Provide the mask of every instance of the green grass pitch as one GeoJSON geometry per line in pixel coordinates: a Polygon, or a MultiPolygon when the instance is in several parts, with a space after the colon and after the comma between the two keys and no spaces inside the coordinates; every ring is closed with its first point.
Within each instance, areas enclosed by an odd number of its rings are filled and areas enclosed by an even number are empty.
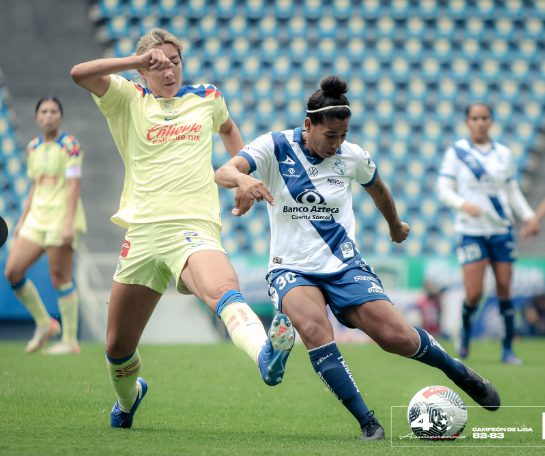
{"type": "MultiPolygon", "coordinates": [[[[451,442],[430,442],[398,438],[411,432],[405,419],[406,409],[397,409],[390,406],[407,406],[413,394],[427,385],[444,385],[457,389],[441,372],[417,362],[385,353],[374,345],[347,345],[340,348],[369,407],[374,410],[386,430],[386,441],[362,442],[356,440],[361,435],[356,421],[325,387],[314,372],[304,347],[297,344],[289,360],[283,384],[271,388],[262,382],[258,370],[248,357],[229,343],[216,346],[140,346],[143,363],[142,375],[151,388],[137,413],[132,430],[110,429],[109,415],[116,398],[107,376],[102,345],[82,344],[82,355],[57,357],[25,354],[23,343],[0,343],[0,455],[171,455],[330,455],[379,454],[406,455],[545,454],[545,442],[542,438],[542,414],[545,408],[533,408],[528,406],[545,406],[545,340],[524,340],[516,344],[516,351],[525,363],[519,367],[499,364],[499,341],[474,343],[468,364],[496,385],[506,406],[494,413],[478,408],[468,408],[468,423],[463,434],[466,438],[451,442]],[[503,440],[472,439],[472,427],[521,427],[532,427],[533,432],[508,432],[503,440]]],[[[477,405],[459,390],[468,407],[477,405]]],[[[444,347],[452,354],[452,345],[446,342],[444,347]]]]}

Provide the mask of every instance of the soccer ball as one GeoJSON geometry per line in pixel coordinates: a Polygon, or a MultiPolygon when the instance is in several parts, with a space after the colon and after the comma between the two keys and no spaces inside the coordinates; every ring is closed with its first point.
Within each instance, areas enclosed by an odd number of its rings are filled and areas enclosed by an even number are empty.
{"type": "Polygon", "coordinates": [[[455,439],[460,436],[467,422],[467,411],[465,403],[459,395],[454,391],[447,387],[441,386],[428,386],[416,393],[410,402],[407,413],[407,417],[409,425],[416,436],[422,439],[447,440],[455,439]]]}

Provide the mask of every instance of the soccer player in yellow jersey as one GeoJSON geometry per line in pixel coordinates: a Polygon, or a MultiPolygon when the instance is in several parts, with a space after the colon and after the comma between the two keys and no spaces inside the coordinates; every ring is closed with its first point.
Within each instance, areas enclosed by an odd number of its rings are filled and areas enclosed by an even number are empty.
{"type": "MultiPolygon", "coordinates": [[[[219,133],[229,154],[235,156],[244,146],[237,126],[229,116],[223,96],[214,85],[182,86],[182,44],[170,33],[161,29],[154,29],[140,39],[134,56],[122,58],[101,59],[75,65],[71,73],[73,81],[92,93],[97,104],[105,116],[126,168],[124,187],[118,212],[112,217],[112,221],[128,229],[119,259],[109,303],[106,348],[107,367],[118,399],[111,413],[111,427],[131,428],[134,414],[149,386],[138,375],[142,364],[137,348],[140,337],[154,309],[172,277],[176,279],[178,292],[185,294],[194,294],[223,320],[235,345],[246,352],[259,366],[263,380],[270,385],[275,385],[282,380],[285,364],[294,340],[293,328],[288,318],[280,313],[274,318],[268,338],[260,320],[245,302],[239,290],[238,278],[223,249],[220,238],[221,225],[218,192],[211,163],[212,133],[219,133]],[[113,74],[136,69],[145,83],[145,87],[113,74]]],[[[235,215],[241,215],[250,208],[252,199],[237,196],[235,215]]]]}
{"type": "Polygon", "coordinates": [[[72,279],[74,253],[80,234],[86,232],[86,221],[80,197],[80,192],[83,152],[74,137],[59,130],[63,119],[63,110],[60,101],[54,97],[40,99],[36,107],[36,121],[43,133],[28,144],[28,176],[33,182],[21,217],[14,230],[15,242],[6,262],[5,274],[17,297],[27,308],[36,322],[36,331],[25,349],[29,353],[34,353],[44,346],[49,337],[57,335],[61,332],[60,323],[49,315],[34,284],[25,275],[26,271],[47,251],[52,284],[57,291],[59,308],[62,319],[62,340],[46,350],[44,354],[78,354],[80,350],[77,340],[78,318],[78,295],[72,279]]]}

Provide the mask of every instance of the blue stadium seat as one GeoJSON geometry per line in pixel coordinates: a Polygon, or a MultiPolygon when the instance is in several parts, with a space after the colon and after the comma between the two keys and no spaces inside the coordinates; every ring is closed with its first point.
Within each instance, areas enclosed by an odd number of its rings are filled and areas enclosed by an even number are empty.
{"type": "Polygon", "coordinates": [[[455,108],[451,102],[447,100],[442,100],[436,105],[435,112],[435,116],[436,120],[437,120],[443,124],[449,124],[453,121],[455,112],[455,108]]]}
{"type": "Polygon", "coordinates": [[[349,93],[351,98],[358,99],[364,99],[366,92],[366,86],[363,80],[359,76],[353,77],[348,81],[350,91],[349,93]]]}
{"type": "Polygon", "coordinates": [[[508,125],[512,121],[513,117],[513,105],[510,103],[505,101],[501,101],[494,106],[494,121],[504,125],[508,125]]]}
{"type": "Polygon", "coordinates": [[[391,74],[394,81],[399,82],[404,82],[410,80],[410,67],[409,63],[405,58],[401,57],[395,57],[391,64],[391,74]]]}
{"type": "MultiPolygon", "coordinates": [[[[380,140],[380,128],[375,119],[368,119],[364,124],[362,129],[363,133],[363,137],[367,140],[380,140]]],[[[369,150],[368,148],[364,150],[369,150]]]]}
{"type": "Polygon", "coordinates": [[[339,56],[334,60],[332,69],[334,74],[335,74],[346,80],[351,77],[351,63],[349,59],[345,56],[339,56]]]}
{"type": "Polygon", "coordinates": [[[99,0],[98,4],[99,19],[106,18],[112,18],[118,16],[122,14],[122,0],[99,0]]]}
{"type": "Polygon", "coordinates": [[[0,148],[2,152],[2,154],[6,157],[8,157],[14,154],[17,150],[16,143],[15,139],[10,135],[8,136],[4,136],[4,137],[1,142],[1,146],[0,148]]]}
{"type": "Polygon", "coordinates": [[[236,0],[218,0],[216,7],[218,17],[225,19],[228,19],[236,15],[236,0]]]}
{"type": "Polygon", "coordinates": [[[375,81],[380,78],[381,68],[380,63],[375,57],[371,56],[364,59],[362,66],[362,76],[365,81],[375,81]]]}
{"type": "Polygon", "coordinates": [[[530,91],[531,100],[542,102],[542,103],[545,102],[545,81],[542,79],[538,79],[533,81],[532,80],[531,87],[531,93],[530,91]]]}
{"type": "Polygon", "coordinates": [[[403,120],[399,121],[396,121],[393,126],[393,135],[392,139],[395,141],[410,143],[412,135],[412,131],[410,126],[403,120]]]}
{"type": "Polygon", "coordinates": [[[440,71],[440,67],[439,63],[436,59],[432,58],[427,58],[422,62],[421,76],[424,81],[435,82],[438,80],[439,75],[440,71]]]}
{"type": "Polygon", "coordinates": [[[489,90],[489,85],[485,82],[479,79],[472,79],[469,85],[469,95],[471,100],[485,100],[488,98],[489,90]]]}
{"type": "Polygon", "coordinates": [[[482,19],[489,19],[493,16],[495,9],[494,0],[483,0],[476,2],[475,9],[476,16],[482,19]]]}
{"type": "Polygon", "coordinates": [[[312,56],[305,59],[303,64],[302,71],[305,80],[310,81],[315,81],[320,79],[321,75],[321,69],[320,60],[317,58],[312,56]]]}
{"type": "Polygon", "coordinates": [[[352,4],[350,0],[333,0],[333,15],[336,19],[341,20],[346,20],[350,18],[352,13],[352,4]]]}
{"type": "Polygon", "coordinates": [[[225,80],[227,78],[232,74],[231,61],[229,57],[225,56],[221,56],[213,61],[212,66],[213,70],[213,74],[214,80],[219,81],[225,80]]]}
{"type": "Polygon", "coordinates": [[[192,18],[200,18],[204,16],[208,11],[208,5],[206,0],[189,0],[187,6],[186,4],[187,12],[188,16],[192,18]]]}
{"type": "Polygon", "coordinates": [[[320,19],[318,23],[318,34],[321,39],[329,37],[330,38],[336,37],[337,33],[337,26],[336,22],[334,18],[330,16],[325,16],[320,19]]]}
{"type": "Polygon", "coordinates": [[[528,146],[532,144],[535,140],[536,134],[535,130],[532,124],[527,122],[519,122],[515,128],[515,141],[519,142],[528,146]]]}
{"type": "Polygon", "coordinates": [[[467,6],[465,0],[450,0],[448,4],[448,8],[447,9],[449,18],[463,19],[467,16],[467,6]]]}
{"type": "Polygon", "coordinates": [[[490,57],[497,60],[501,61],[505,61],[509,60],[509,46],[506,40],[501,38],[498,38],[493,41],[490,47],[490,57]]]}
{"type": "Polygon", "coordinates": [[[168,30],[176,36],[182,36],[186,35],[189,27],[189,22],[186,16],[182,15],[177,15],[171,19],[168,26],[168,30]]]}
{"type": "Polygon", "coordinates": [[[254,99],[257,100],[263,99],[265,98],[272,99],[273,87],[273,82],[270,78],[266,77],[262,77],[253,84],[252,94],[254,99]]]}
{"type": "Polygon", "coordinates": [[[504,18],[500,18],[495,21],[495,29],[496,37],[506,39],[510,39],[513,35],[514,31],[514,27],[513,22],[510,18],[504,18]]]}
{"type": "Polygon", "coordinates": [[[245,2],[245,14],[248,18],[255,19],[259,19],[265,16],[265,2],[262,0],[249,0],[245,2]]]}
{"type": "Polygon", "coordinates": [[[410,79],[407,90],[407,97],[410,101],[411,99],[418,100],[424,100],[428,93],[426,84],[419,78],[415,77],[410,79]]]}
{"type": "Polygon", "coordinates": [[[419,0],[419,7],[418,16],[426,19],[435,17],[437,13],[437,0],[419,0]]]}
{"type": "Polygon", "coordinates": [[[203,54],[206,59],[211,60],[218,58],[222,55],[224,51],[222,45],[221,41],[215,37],[211,37],[206,40],[203,47],[203,54]]]}
{"type": "Polygon", "coordinates": [[[424,116],[424,106],[420,100],[411,100],[406,104],[405,119],[411,124],[421,124],[423,120],[424,116]]]}
{"type": "Polygon", "coordinates": [[[231,39],[235,39],[241,37],[247,40],[248,30],[248,26],[247,21],[245,17],[240,15],[236,15],[230,20],[228,24],[228,37],[231,39]]]}
{"type": "Polygon", "coordinates": [[[334,60],[337,55],[337,50],[336,41],[331,38],[325,38],[320,40],[318,44],[318,48],[319,50],[318,55],[321,61],[324,62],[330,63],[334,60]]]}
{"type": "Polygon", "coordinates": [[[228,103],[231,99],[240,98],[242,91],[241,82],[239,78],[232,77],[225,80],[222,84],[220,88],[219,88],[228,103]]]}
{"type": "Polygon", "coordinates": [[[393,181],[395,178],[396,167],[394,162],[388,158],[381,156],[379,160],[377,160],[377,168],[379,171],[380,175],[384,180],[393,181]]]}
{"type": "Polygon", "coordinates": [[[354,99],[350,104],[351,112],[351,125],[358,126],[362,124],[365,118],[365,108],[363,102],[358,99],[354,99]]]}
{"type": "Polygon", "coordinates": [[[393,121],[395,112],[393,104],[390,100],[383,99],[378,102],[375,108],[376,111],[375,114],[377,121],[382,124],[391,124],[393,121]]]}
{"type": "Polygon", "coordinates": [[[201,39],[204,38],[217,37],[218,22],[215,15],[209,14],[202,17],[199,22],[198,29],[199,36],[201,39]]]}
{"type": "Polygon", "coordinates": [[[291,0],[277,0],[275,3],[275,17],[282,19],[288,19],[293,16],[294,12],[294,2],[291,0]]]}
{"type": "Polygon", "coordinates": [[[398,0],[396,1],[391,3],[390,10],[390,12],[391,16],[397,19],[404,19],[408,16],[409,10],[409,4],[408,0],[398,0]]]}
{"type": "Polygon", "coordinates": [[[465,40],[462,44],[462,53],[463,57],[470,61],[479,60],[480,48],[479,40],[478,42],[475,38],[470,38],[465,40]]]}
{"type": "Polygon", "coordinates": [[[353,16],[348,20],[347,27],[347,34],[348,38],[358,38],[365,39],[367,27],[366,21],[358,15],[353,16]]]}
{"type": "Polygon", "coordinates": [[[306,107],[304,103],[299,99],[292,99],[288,104],[287,109],[281,111],[280,115],[283,116],[285,115],[288,125],[301,125],[306,117],[306,107]]]}
{"type": "Polygon", "coordinates": [[[422,39],[425,33],[425,24],[420,17],[411,17],[407,20],[405,30],[405,35],[408,37],[417,38],[422,39]]]}
{"type": "Polygon", "coordinates": [[[524,14],[524,6],[522,0],[513,0],[509,1],[503,2],[503,6],[505,10],[505,14],[510,18],[521,18],[524,14]]]}
{"type": "Polygon", "coordinates": [[[256,131],[256,126],[255,121],[251,119],[244,120],[239,126],[240,131],[244,141],[247,144],[255,139],[259,134],[257,130],[256,131]]]}
{"type": "Polygon", "coordinates": [[[278,27],[277,22],[275,18],[271,16],[266,16],[258,22],[258,33],[260,39],[264,39],[268,37],[278,37],[278,27]]]}
{"type": "Polygon", "coordinates": [[[258,101],[256,109],[256,118],[259,123],[266,125],[268,125],[273,117],[274,111],[274,106],[271,100],[267,99],[262,99],[258,101]]]}
{"type": "Polygon", "coordinates": [[[304,16],[312,20],[315,20],[323,16],[323,9],[321,0],[304,0],[304,16]]]}
{"type": "Polygon", "coordinates": [[[424,221],[431,223],[436,223],[438,219],[438,204],[436,199],[432,197],[428,197],[423,199],[420,206],[420,214],[424,221]]]}
{"type": "Polygon", "coordinates": [[[480,76],[482,79],[490,83],[494,83],[498,80],[500,72],[500,67],[498,61],[493,59],[487,59],[482,62],[480,76]]]}
{"type": "Polygon", "coordinates": [[[183,75],[184,79],[190,79],[191,81],[195,81],[197,77],[199,80],[202,76],[201,69],[201,59],[198,57],[190,57],[184,58],[183,65],[183,75]]]}
{"type": "Polygon", "coordinates": [[[377,98],[382,99],[393,100],[396,95],[396,86],[394,82],[389,78],[383,78],[378,81],[376,92],[377,98]]]}
{"type": "Polygon", "coordinates": [[[434,52],[434,57],[438,60],[445,61],[449,61],[451,58],[451,45],[450,41],[444,38],[439,38],[441,39],[436,40],[433,46],[434,52]]]}
{"type": "Polygon", "coordinates": [[[439,123],[434,120],[429,120],[431,121],[426,122],[424,126],[424,133],[423,135],[424,141],[430,141],[437,142],[440,138],[442,134],[442,129],[439,123]]]}
{"type": "Polygon", "coordinates": [[[543,39],[544,27],[543,20],[537,17],[533,17],[526,20],[524,28],[524,37],[531,39],[543,39]]]}
{"type": "Polygon", "coordinates": [[[292,74],[292,67],[290,59],[282,55],[279,59],[274,62],[273,67],[273,75],[276,80],[280,81],[284,81],[290,78],[292,74]]]}
{"type": "Polygon", "coordinates": [[[483,37],[485,28],[482,20],[476,17],[472,17],[467,20],[465,26],[466,24],[466,31],[465,29],[466,36],[471,38],[480,39],[483,37]]]}
{"type": "Polygon", "coordinates": [[[177,4],[177,0],[158,0],[157,7],[158,15],[163,18],[173,18],[179,14],[179,5],[177,4]]]}
{"type": "Polygon", "coordinates": [[[294,16],[289,20],[288,25],[288,38],[293,39],[299,37],[306,39],[308,33],[307,20],[302,16],[294,16]]]}
{"type": "Polygon", "coordinates": [[[465,82],[469,79],[470,71],[470,66],[468,62],[464,59],[458,58],[453,61],[452,63],[451,76],[454,81],[465,82]]]}
{"type": "Polygon", "coordinates": [[[535,39],[526,39],[519,43],[519,57],[529,62],[535,61],[537,56],[537,47],[535,39]]]}
{"type": "Polygon", "coordinates": [[[511,67],[510,77],[517,81],[524,82],[528,80],[529,74],[529,66],[527,61],[520,59],[518,59],[512,62],[511,67]]]}
{"type": "Polygon", "coordinates": [[[411,234],[410,238],[402,244],[404,248],[405,255],[412,257],[421,257],[423,252],[423,239],[419,236],[417,237],[411,234]]]}
{"type": "Polygon", "coordinates": [[[542,104],[535,101],[524,103],[523,114],[523,119],[524,121],[534,125],[541,125],[543,121],[543,109],[542,104]]]}
{"type": "Polygon", "coordinates": [[[129,16],[136,18],[142,18],[147,16],[151,14],[150,4],[149,0],[129,0],[129,16]]]}
{"type": "Polygon", "coordinates": [[[290,59],[294,62],[300,63],[307,57],[309,52],[308,49],[308,41],[300,37],[297,37],[290,42],[289,47],[290,45],[289,51],[290,59]]]}
{"type": "Polygon", "coordinates": [[[162,26],[158,17],[153,15],[149,15],[142,18],[139,23],[138,28],[138,32],[140,36],[144,35],[153,29],[154,28],[162,26]]]}
{"type": "Polygon", "coordinates": [[[112,18],[108,21],[105,28],[108,39],[113,40],[120,39],[128,36],[130,27],[129,22],[126,16],[120,15],[112,18]]]}
{"type": "Polygon", "coordinates": [[[388,38],[380,38],[376,43],[375,55],[383,61],[390,61],[393,57],[394,48],[394,44],[392,40],[388,38]]]}
{"type": "Polygon", "coordinates": [[[361,3],[361,14],[364,18],[369,19],[373,19],[379,17],[381,12],[381,2],[378,0],[368,0],[361,3]]]}
{"type": "Polygon", "coordinates": [[[247,59],[250,54],[251,48],[250,42],[244,37],[239,37],[234,40],[232,44],[231,53],[232,57],[236,59],[237,61],[242,62],[247,59]]]}
{"type": "Polygon", "coordinates": [[[277,39],[273,37],[268,37],[261,42],[261,56],[263,61],[269,62],[273,62],[279,57],[280,53],[280,45],[277,39]]]}
{"type": "Polygon", "coordinates": [[[293,77],[286,81],[284,87],[284,97],[286,100],[295,99],[301,99],[304,94],[304,89],[302,80],[298,77],[293,77]]]}
{"type": "Polygon", "coordinates": [[[532,14],[533,17],[536,17],[541,19],[545,19],[545,4],[542,0],[538,0],[538,1],[533,2],[534,8],[532,14]]]}
{"type": "Polygon", "coordinates": [[[249,81],[255,81],[261,77],[262,73],[262,64],[259,58],[255,56],[250,56],[247,60],[243,62],[242,71],[243,78],[249,81]]]}
{"type": "Polygon", "coordinates": [[[348,41],[346,48],[347,48],[347,55],[349,59],[353,62],[357,62],[358,63],[362,61],[364,57],[365,51],[365,43],[362,39],[358,38],[353,38],[348,41]]]}
{"type": "Polygon", "coordinates": [[[414,62],[420,62],[422,58],[423,54],[422,49],[423,48],[421,39],[416,38],[410,38],[404,42],[404,55],[409,61],[414,62]]]}
{"type": "Polygon", "coordinates": [[[452,101],[458,98],[458,88],[456,84],[452,80],[448,78],[444,78],[439,82],[438,94],[439,100],[445,100],[452,101]]]}
{"type": "Polygon", "coordinates": [[[455,25],[453,21],[449,18],[445,16],[437,19],[435,32],[437,37],[442,37],[450,40],[453,36],[455,31],[455,25]]]}
{"type": "Polygon", "coordinates": [[[113,48],[112,47],[114,57],[126,57],[131,55],[135,50],[135,44],[131,38],[124,38],[115,42],[113,48]]]}
{"type": "Polygon", "coordinates": [[[396,25],[394,20],[389,16],[383,16],[377,20],[376,29],[377,37],[382,38],[390,38],[394,36],[396,29],[396,25]]]}
{"type": "Polygon", "coordinates": [[[418,149],[418,160],[425,164],[435,163],[441,160],[442,158],[438,153],[437,146],[435,142],[430,141],[426,141],[421,143],[420,147],[418,149]]]}

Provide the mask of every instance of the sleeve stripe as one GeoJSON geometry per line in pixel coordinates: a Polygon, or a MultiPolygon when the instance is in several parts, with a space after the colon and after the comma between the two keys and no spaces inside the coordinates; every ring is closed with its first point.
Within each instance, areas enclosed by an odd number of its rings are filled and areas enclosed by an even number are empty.
{"type": "Polygon", "coordinates": [[[456,177],[455,176],[443,173],[438,173],[439,176],[442,176],[447,177],[452,179],[456,179],[456,177]]]}
{"type": "Polygon", "coordinates": [[[370,181],[365,184],[360,184],[364,187],[370,187],[375,182],[378,171],[376,167],[373,176],[370,181]]]}
{"type": "Polygon", "coordinates": [[[250,173],[254,173],[252,172],[256,171],[256,164],[254,159],[247,153],[243,151],[240,152],[236,155],[244,157],[249,163],[250,165],[250,173]]]}

